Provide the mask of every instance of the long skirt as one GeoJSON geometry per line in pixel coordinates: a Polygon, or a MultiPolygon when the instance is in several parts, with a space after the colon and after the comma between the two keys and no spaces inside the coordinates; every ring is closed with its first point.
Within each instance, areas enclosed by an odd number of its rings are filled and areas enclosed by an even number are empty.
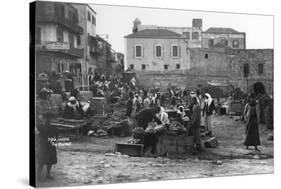
{"type": "Polygon", "coordinates": [[[205,115],[204,118],[204,123],[206,131],[212,131],[213,125],[213,115],[205,115]]]}
{"type": "Polygon", "coordinates": [[[258,126],[257,120],[256,116],[251,116],[249,123],[247,124],[246,131],[246,136],[245,140],[244,145],[249,146],[257,146],[261,144],[260,142],[258,126]]]}
{"type": "Polygon", "coordinates": [[[37,161],[39,165],[49,165],[56,164],[57,162],[57,158],[56,147],[51,144],[47,139],[39,137],[38,142],[37,154],[37,161]]]}
{"type": "Polygon", "coordinates": [[[196,127],[192,127],[192,132],[194,137],[193,142],[193,144],[197,144],[195,145],[199,146],[201,145],[200,132],[200,127],[198,126],[194,126],[196,127]]]}

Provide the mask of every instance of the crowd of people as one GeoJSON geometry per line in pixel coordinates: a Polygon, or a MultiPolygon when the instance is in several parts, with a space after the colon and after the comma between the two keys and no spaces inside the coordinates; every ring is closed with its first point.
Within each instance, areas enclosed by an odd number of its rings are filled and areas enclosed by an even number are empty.
{"type": "MultiPolygon", "coordinates": [[[[224,107],[218,98],[215,101],[209,93],[201,93],[200,89],[192,90],[169,87],[166,92],[161,92],[159,88],[152,88],[146,89],[137,87],[135,76],[128,82],[121,81],[118,77],[114,76],[97,73],[93,74],[91,73],[89,77],[90,86],[94,97],[104,97],[108,98],[117,96],[127,101],[126,106],[126,114],[130,121],[130,125],[133,129],[133,136],[137,136],[137,133],[142,133],[144,147],[152,147],[151,153],[155,153],[155,148],[157,140],[157,133],[146,133],[150,123],[155,122],[157,128],[167,127],[170,123],[170,118],[166,108],[176,110],[176,120],[184,126],[188,124],[190,128],[188,135],[193,137],[193,152],[196,153],[200,152],[202,148],[201,139],[201,127],[205,127],[205,135],[213,136],[213,115],[219,112],[219,109],[224,107]]],[[[265,91],[259,91],[249,95],[244,95],[241,102],[242,111],[241,118],[246,124],[244,145],[248,149],[251,145],[258,151],[261,144],[259,132],[259,124],[262,123],[266,124],[268,128],[273,128],[273,99],[266,95],[265,91]]],[[[50,127],[50,119],[55,116],[48,111],[38,115],[36,131],[39,139],[38,150],[38,174],[40,179],[43,166],[47,165],[47,178],[51,179],[50,173],[52,165],[57,162],[56,155],[56,149],[47,138],[58,135],[58,132],[50,127]]],[[[68,97],[65,92],[61,92],[61,96],[63,100],[61,107],[62,117],[68,119],[82,119],[88,116],[90,109],[90,103],[81,102],[79,89],[73,89],[68,97]]],[[[48,99],[54,92],[48,81],[40,89],[38,95],[40,99],[48,99]]],[[[233,96],[230,96],[224,104],[231,103],[233,96]]]]}

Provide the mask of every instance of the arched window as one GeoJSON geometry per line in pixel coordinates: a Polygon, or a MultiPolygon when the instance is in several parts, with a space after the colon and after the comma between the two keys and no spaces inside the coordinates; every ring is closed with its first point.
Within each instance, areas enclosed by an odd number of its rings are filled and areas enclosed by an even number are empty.
{"type": "Polygon", "coordinates": [[[239,46],[239,41],[237,40],[233,40],[232,43],[232,47],[234,48],[238,48],[239,46]]]}

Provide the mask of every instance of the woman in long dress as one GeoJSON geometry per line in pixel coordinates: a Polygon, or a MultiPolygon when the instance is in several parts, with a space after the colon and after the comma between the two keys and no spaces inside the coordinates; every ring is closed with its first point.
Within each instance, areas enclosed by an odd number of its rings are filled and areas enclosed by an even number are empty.
{"type": "Polygon", "coordinates": [[[212,135],[213,119],[213,113],[215,109],[215,106],[214,101],[211,96],[210,94],[206,93],[205,92],[205,97],[204,95],[205,101],[203,109],[203,112],[205,127],[207,133],[206,134],[211,136],[212,135]]]}
{"type": "Polygon", "coordinates": [[[261,145],[260,140],[259,134],[259,130],[258,126],[260,122],[260,113],[259,106],[256,101],[255,98],[251,97],[249,101],[246,105],[245,108],[244,115],[246,122],[246,137],[244,143],[244,144],[248,150],[249,146],[254,146],[255,148],[255,150],[260,151],[257,146],[261,145]]]}

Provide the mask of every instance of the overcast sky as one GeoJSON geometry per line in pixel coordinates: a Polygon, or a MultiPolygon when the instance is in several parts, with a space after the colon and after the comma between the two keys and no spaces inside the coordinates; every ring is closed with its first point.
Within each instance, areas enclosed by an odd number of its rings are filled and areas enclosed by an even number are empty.
{"type": "Polygon", "coordinates": [[[124,53],[124,36],[132,33],[133,20],[137,17],[140,19],[143,25],[175,26],[182,27],[192,27],[192,18],[203,18],[203,30],[206,30],[210,27],[225,27],[232,28],[240,32],[246,32],[246,49],[257,48],[273,48],[273,16],[236,14],[224,13],[204,12],[196,11],[178,10],[147,8],[126,7],[90,4],[90,5],[97,13],[97,21],[96,30],[97,34],[102,36],[108,34],[108,40],[112,45],[113,50],[124,53]]]}

